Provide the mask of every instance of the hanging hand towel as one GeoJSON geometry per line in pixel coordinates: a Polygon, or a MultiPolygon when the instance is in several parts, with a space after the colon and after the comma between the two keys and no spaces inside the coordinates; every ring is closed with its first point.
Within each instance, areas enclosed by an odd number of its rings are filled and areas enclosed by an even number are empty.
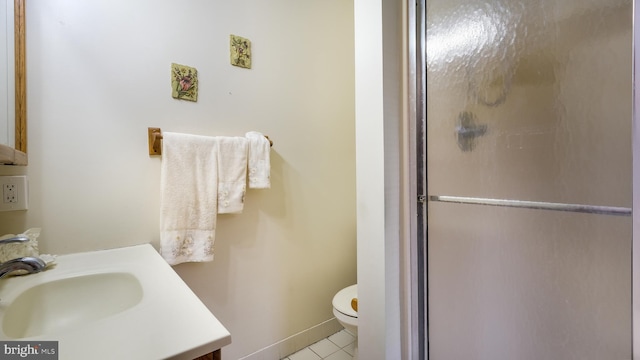
{"type": "Polygon", "coordinates": [[[186,262],[213,261],[213,247],[215,238],[217,189],[217,140],[212,137],[164,132],[163,139],[161,174],[160,227],[160,253],[170,265],[186,262]]]}
{"type": "Polygon", "coordinates": [[[241,137],[217,137],[218,145],[218,214],[234,214],[241,213],[243,209],[246,186],[248,143],[248,139],[241,137]]]}
{"type": "Polygon", "coordinates": [[[270,141],[264,137],[264,135],[258,132],[253,131],[245,134],[245,136],[249,141],[248,163],[249,183],[249,188],[260,189],[270,188],[270,141]]]}

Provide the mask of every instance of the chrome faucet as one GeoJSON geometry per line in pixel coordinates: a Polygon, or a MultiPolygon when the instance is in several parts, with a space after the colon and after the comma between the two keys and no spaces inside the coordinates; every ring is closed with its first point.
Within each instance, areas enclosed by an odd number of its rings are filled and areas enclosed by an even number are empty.
{"type": "MultiPolygon", "coordinates": [[[[0,264],[0,280],[15,271],[22,270],[27,272],[27,274],[37,273],[45,269],[46,265],[43,260],[35,257],[22,257],[13,259],[0,264]]],[[[28,237],[20,235],[11,238],[0,240],[0,244],[19,243],[29,241],[28,237]]]]}
{"type": "Polygon", "coordinates": [[[0,246],[1,244],[16,243],[21,242],[25,242],[29,241],[29,238],[26,236],[22,235],[18,235],[10,238],[0,240],[0,246]]]}

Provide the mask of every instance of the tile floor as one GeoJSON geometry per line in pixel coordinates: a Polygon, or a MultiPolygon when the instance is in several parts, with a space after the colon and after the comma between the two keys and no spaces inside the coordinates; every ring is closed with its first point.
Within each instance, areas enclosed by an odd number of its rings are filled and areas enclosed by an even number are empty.
{"type": "Polygon", "coordinates": [[[309,346],[281,360],[352,360],[354,352],[355,341],[355,337],[343,330],[309,346]]]}

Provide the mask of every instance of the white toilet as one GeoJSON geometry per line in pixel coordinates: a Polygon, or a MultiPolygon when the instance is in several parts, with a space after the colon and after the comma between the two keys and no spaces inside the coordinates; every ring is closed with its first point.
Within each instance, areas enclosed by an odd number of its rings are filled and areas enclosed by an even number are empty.
{"type": "Polygon", "coordinates": [[[345,288],[339,291],[334,297],[332,302],[334,315],[341,325],[351,334],[356,337],[354,353],[354,360],[357,359],[357,350],[358,316],[356,311],[351,307],[352,299],[357,298],[357,284],[345,288]]]}

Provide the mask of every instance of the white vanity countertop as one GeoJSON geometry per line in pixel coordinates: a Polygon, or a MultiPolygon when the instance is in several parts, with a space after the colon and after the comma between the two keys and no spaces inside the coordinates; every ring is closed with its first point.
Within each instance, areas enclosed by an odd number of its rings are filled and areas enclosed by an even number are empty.
{"type": "Polygon", "coordinates": [[[4,310],[12,300],[25,290],[36,285],[75,276],[105,273],[130,273],[138,279],[142,287],[142,299],[136,305],[117,314],[95,321],[35,337],[12,339],[1,333],[0,340],[40,341],[58,341],[59,359],[103,359],[108,360],[143,359],[193,359],[232,343],[230,333],[216,318],[150,244],[129,247],[58,256],[55,267],[37,274],[0,280],[0,322],[4,310]]]}

